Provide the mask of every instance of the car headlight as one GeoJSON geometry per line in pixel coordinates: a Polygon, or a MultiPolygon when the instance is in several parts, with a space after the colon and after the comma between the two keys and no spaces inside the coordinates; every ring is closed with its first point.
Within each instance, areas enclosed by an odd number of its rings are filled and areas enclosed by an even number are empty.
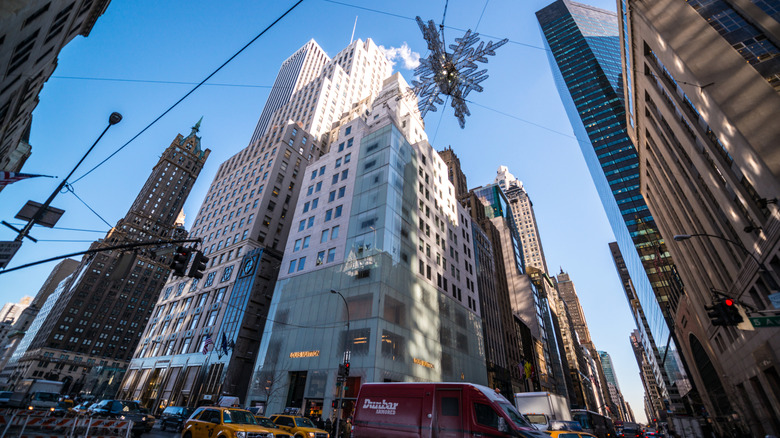
{"type": "Polygon", "coordinates": [[[246,432],[242,431],[238,431],[240,432],[236,432],[236,438],[245,438],[246,434],[246,432]]]}
{"type": "Polygon", "coordinates": [[[147,419],[146,417],[142,417],[141,420],[142,421],[144,422],[148,420],[147,419]]]}
{"type": "Polygon", "coordinates": [[[119,417],[121,421],[122,420],[125,420],[125,416],[123,415],[119,417]]]}
{"type": "Polygon", "coordinates": [[[315,433],[313,432],[309,432],[307,433],[310,438],[315,438],[315,433]]]}

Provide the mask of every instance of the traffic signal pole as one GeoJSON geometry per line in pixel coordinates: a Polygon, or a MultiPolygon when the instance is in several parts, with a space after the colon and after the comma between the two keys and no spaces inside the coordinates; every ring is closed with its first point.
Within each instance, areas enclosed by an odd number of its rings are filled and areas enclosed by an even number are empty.
{"type": "Polygon", "coordinates": [[[196,239],[181,239],[173,240],[138,243],[133,243],[113,246],[67,254],[18,266],[13,268],[7,269],[0,271],[0,275],[17,270],[53,261],[75,256],[96,253],[121,249],[130,249],[151,246],[157,246],[178,243],[201,243],[202,239],[198,238],[196,239]]]}

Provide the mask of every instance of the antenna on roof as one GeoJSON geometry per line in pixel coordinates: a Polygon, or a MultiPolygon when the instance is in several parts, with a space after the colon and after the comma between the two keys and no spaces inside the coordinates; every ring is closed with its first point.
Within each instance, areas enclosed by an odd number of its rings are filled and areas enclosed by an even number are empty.
{"type": "Polygon", "coordinates": [[[353,27],[352,36],[351,34],[350,45],[353,42],[355,30],[356,29],[356,25],[358,17],[357,14],[355,20],[353,27]]]}

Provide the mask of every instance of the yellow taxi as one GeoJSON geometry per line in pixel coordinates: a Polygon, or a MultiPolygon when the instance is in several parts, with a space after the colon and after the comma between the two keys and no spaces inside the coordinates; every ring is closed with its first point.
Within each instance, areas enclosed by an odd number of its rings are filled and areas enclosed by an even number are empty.
{"type": "Polygon", "coordinates": [[[196,409],[184,425],[182,438],[274,438],[273,431],[259,425],[251,412],[241,409],[221,407],[205,406],[196,409]]]}
{"type": "Polygon", "coordinates": [[[278,427],[286,432],[292,434],[296,438],[329,438],[329,434],[325,431],[317,428],[308,418],[304,417],[288,415],[275,415],[270,418],[278,427]]]}
{"type": "Polygon", "coordinates": [[[270,419],[266,417],[255,415],[255,419],[260,426],[264,427],[273,431],[275,438],[291,438],[291,435],[285,432],[277,425],[270,419]]]}

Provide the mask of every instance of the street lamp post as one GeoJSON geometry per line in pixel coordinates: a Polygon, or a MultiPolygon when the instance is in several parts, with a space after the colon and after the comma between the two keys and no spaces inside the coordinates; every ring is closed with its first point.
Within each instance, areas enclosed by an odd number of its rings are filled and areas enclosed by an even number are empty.
{"type": "MultiPolygon", "coordinates": [[[[672,239],[678,242],[688,240],[694,237],[702,237],[713,238],[725,241],[740,249],[754,260],[758,266],[759,270],[759,275],[763,277],[762,273],[766,273],[768,268],[749,250],[740,242],[723,237],[718,235],[706,233],[694,233],[692,234],[683,234],[675,235],[672,239]]],[[[769,284],[774,290],[777,286],[771,276],[767,278],[769,284]]],[[[738,301],[747,289],[745,289],[735,298],[738,301]]]]}
{"type": "Polygon", "coordinates": [[[28,222],[19,232],[18,236],[16,237],[15,241],[22,241],[28,234],[31,229],[45,214],[50,204],[61,190],[67,184],[68,180],[86,158],[110,127],[118,123],[122,120],[122,116],[117,112],[113,112],[109,118],[108,124],[103,131],[72,170],[62,181],[49,197],[28,222]]]}
{"type": "MultiPolygon", "coordinates": [[[[330,290],[330,293],[339,295],[343,301],[346,309],[347,317],[346,326],[347,330],[345,338],[345,351],[343,359],[343,363],[346,364],[349,359],[349,338],[348,340],[350,325],[350,319],[348,303],[343,295],[338,291],[334,290],[330,290]]],[[[341,420],[342,397],[343,389],[346,379],[344,379],[341,386],[339,386],[337,393],[337,404],[336,427],[334,435],[335,437],[339,437],[339,432],[341,420]]],[[[341,377],[337,375],[337,379],[341,379],[341,377]]]]}

